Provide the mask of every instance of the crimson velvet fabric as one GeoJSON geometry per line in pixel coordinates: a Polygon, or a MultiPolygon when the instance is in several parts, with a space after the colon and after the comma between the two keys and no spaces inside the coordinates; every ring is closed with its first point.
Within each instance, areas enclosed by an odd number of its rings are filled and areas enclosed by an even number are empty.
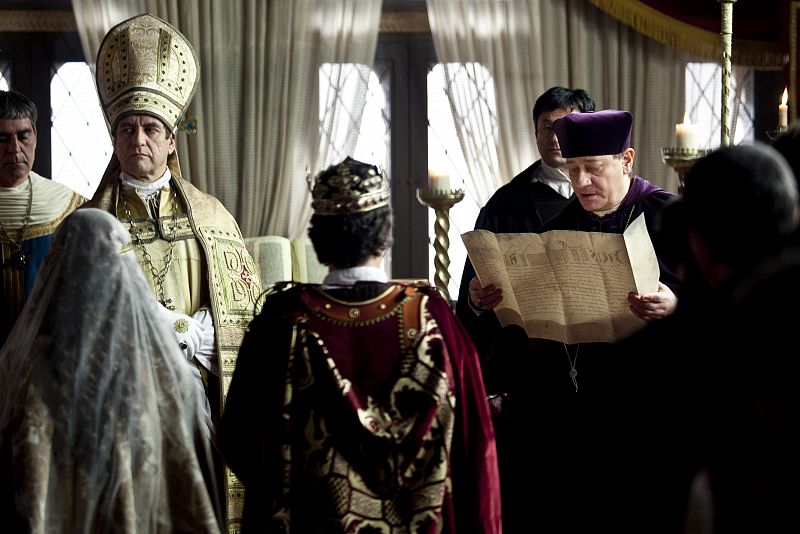
{"type": "MultiPolygon", "coordinates": [[[[733,3],[733,33],[737,38],[769,42],[776,40],[779,36],[781,0],[762,0],[758,2],[741,1],[733,3]]],[[[710,32],[719,32],[721,24],[721,8],[719,2],[698,2],[694,0],[638,0],[642,3],[672,18],[710,32]]]]}

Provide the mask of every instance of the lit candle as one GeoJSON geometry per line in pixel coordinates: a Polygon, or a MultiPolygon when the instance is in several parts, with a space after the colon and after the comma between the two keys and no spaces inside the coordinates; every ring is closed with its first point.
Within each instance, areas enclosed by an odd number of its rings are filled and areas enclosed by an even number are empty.
{"type": "Polygon", "coordinates": [[[781,103],[778,109],[778,128],[788,128],[788,88],[785,88],[782,96],[781,103]]]}
{"type": "Polygon", "coordinates": [[[428,186],[430,190],[450,191],[450,180],[449,175],[439,171],[435,170],[429,170],[428,177],[428,186]]]}
{"type": "Polygon", "coordinates": [[[695,126],[689,122],[688,111],[684,117],[684,122],[676,125],[675,131],[677,148],[681,148],[692,149],[697,148],[697,135],[695,126]]]}

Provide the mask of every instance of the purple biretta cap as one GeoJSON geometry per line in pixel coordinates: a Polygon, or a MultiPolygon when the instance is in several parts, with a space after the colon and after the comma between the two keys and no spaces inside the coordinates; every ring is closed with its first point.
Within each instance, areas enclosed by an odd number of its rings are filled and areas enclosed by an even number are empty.
{"type": "Polygon", "coordinates": [[[579,113],[571,113],[555,121],[553,126],[558,139],[562,157],[567,158],[619,154],[630,147],[632,124],[633,120],[630,112],[610,109],[593,112],[579,113]]]}

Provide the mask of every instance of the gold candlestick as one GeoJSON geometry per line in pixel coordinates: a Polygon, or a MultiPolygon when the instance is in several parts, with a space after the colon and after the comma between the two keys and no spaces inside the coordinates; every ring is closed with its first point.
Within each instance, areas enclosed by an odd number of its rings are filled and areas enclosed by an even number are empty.
{"type": "Polygon", "coordinates": [[[731,59],[732,51],[733,5],[737,0],[718,0],[721,5],[721,45],[722,55],[721,59],[722,67],[721,116],[720,130],[721,136],[721,146],[726,146],[730,145],[730,101],[732,68],[731,59]]]}
{"type": "Polygon", "coordinates": [[[664,163],[675,169],[679,176],[679,193],[683,192],[686,175],[693,165],[696,160],[711,152],[711,149],[693,148],[684,148],[662,147],[662,159],[664,163]]]}
{"type": "Polygon", "coordinates": [[[464,190],[417,188],[417,199],[424,205],[435,210],[436,219],[434,227],[435,233],[434,247],[435,253],[434,263],[435,267],[435,275],[434,279],[435,285],[445,299],[450,303],[450,298],[448,286],[450,281],[449,266],[450,262],[448,249],[450,244],[449,237],[450,224],[449,219],[449,210],[464,198],[464,190]]]}

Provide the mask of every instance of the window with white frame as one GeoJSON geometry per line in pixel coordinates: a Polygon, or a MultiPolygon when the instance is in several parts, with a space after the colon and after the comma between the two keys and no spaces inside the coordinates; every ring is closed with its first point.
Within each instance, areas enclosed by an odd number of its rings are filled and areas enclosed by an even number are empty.
{"type": "Polygon", "coordinates": [[[95,191],[109,162],[112,152],[112,143],[100,105],[93,77],[88,65],[84,62],[69,62],[54,66],[51,84],[51,100],[52,118],[51,137],[52,179],[69,187],[85,197],[91,198],[95,191]]]}
{"type": "MultiPolygon", "coordinates": [[[[328,64],[321,65],[319,72],[319,112],[321,152],[329,164],[343,160],[347,156],[379,167],[390,176],[390,125],[388,90],[389,71],[377,65],[374,69],[360,64],[328,64]],[[354,124],[358,115],[356,106],[363,109],[359,124],[354,124]],[[351,136],[356,136],[352,153],[345,153],[348,146],[353,146],[351,136]]],[[[391,249],[384,254],[383,268],[391,278],[391,249]]]]}
{"type": "Polygon", "coordinates": [[[320,84],[319,105],[320,135],[324,153],[328,153],[329,162],[340,161],[349,156],[360,161],[384,167],[388,166],[390,120],[389,122],[387,96],[384,85],[385,81],[379,78],[379,73],[364,65],[356,64],[323,64],[319,70],[320,84]],[[351,104],[364,107],[360,123],[351,129],[356,118],[355,110],[349,108],[351,104]],[[343,152],[343,147],[350,145],[347,135],[357,135],[352,155],[343,152]]]}
{"type": "MultiPolygon", "coordinates": [[[[686,67],[685,95],[686,111],[689,121],[696,126],[699,145],[704,148],[718,148],[721,142],[721,115],[722,71],[720,63],[707,63],[688,63],[686,67]]],[[[731,78],[730,135],[733,144],[751,142],[755,139],[754,131],[753,70],[748,68],[734,67],[731,78]]]]}

